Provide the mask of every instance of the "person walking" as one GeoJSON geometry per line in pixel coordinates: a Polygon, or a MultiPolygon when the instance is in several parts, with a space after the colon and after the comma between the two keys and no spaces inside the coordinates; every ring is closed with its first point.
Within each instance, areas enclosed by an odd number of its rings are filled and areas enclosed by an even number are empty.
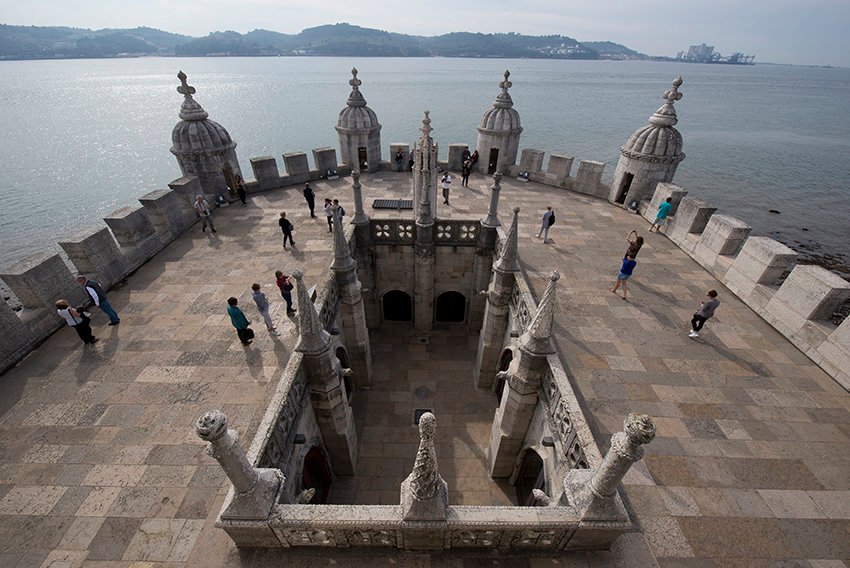
{"type": "Polygon", "coordinates": [[[452,182],[452,176],[447,172],[442,176],[441,181],[442,194],[444,198],[444,204],[449,205],[450,186],[452,182]]]}
{"type": "Polygon", "coordinates": [[[57,314],[65,320],[67,324],[75,330],[84,344],[94,344],[100,339],[93,336],[90,324],[90,318],[84,310],[70,307],[68,301],[64,299],[60,299],[54,304],[57,310],[57,314]]]}
{"type": "Polygon", "coordinates": [[[343,223],[344,217],[346,213],[344,209],[339,203],[339,199],[334,199],[332,203],[332,209],[335,210],[341,224],[343,223]]]}
{"type": "Polygon", "coordinates": [[[241,202],[242,202],[243,206],[247,206],[246,199],[247,196],[243,180],[241,176],[237,174],[234,178],[236,187],[236,191],[241,202]]]}
{"type": "Polygon", "coordinates": [[[466,162],[470,160],[471,155],[468,146],[465,146],[463,151],[462,152],[462,162],[466,162]]]}
{"type": "Polygon", "coordinates": [[[471,164],[469,160],[463,161],[462,174],[462,186],[468,188],[468,181],[471,171],[471,164]]]}
{"type": "Polygon", "coordinates": [[[217,232],[214,226],[209,205],[203,194],[198,194],[194,203],[193,206],[202,224],[202,232],[205,232],[207,225],[209,225],[213,234],[217,232]]]}
{"type": "Polygon", "coordinates": [[[542,217],[541,227],[538,233],[537,238],[541,238],[541,234],[544,243],[547,241],[549,228],[555,223],[555,215],[553,211],[551,206],[548,206],[542,217]]]}
{"type": "Polygon", "coordinates": [[[694,315],[691,321],[691,330],[688,337],[697,338],[706,321],[712,317],[720,303],[717,299],[718,293],[714,290],[707,291],[707,300],[702,302],[700,308],[694,315]]]}
{"type": "Polygon", "coordinates": [[[415,161],[413,152],[412,151],[409,153],[408,164],[409,169],[412,173],[415,161]]]}
{"type": "Polygon", "coordinates": [[[309,209],[311,218],[315,218],[314,210],[315,204],[315,195],[309,183],[306,183],[303,192],[306,201],[309,209]]]}
{"type": "Polygon", "coordinates": [[[637,231],[633,230],[629,234],[626,239],[629,244],[629,246],[624,256],[630,256],[633,258],[635,258],[642,247],[644,243],[644,239],[642,236],[638,235],[637,231]]]}
{"type": "Polygon", "coordinates": [[[263,318],[269,332],[272,336],[280,336],[280,332],[277,331],[269,312],[270,306],[267,297],[261,290],[261,285],[258,283],[253,283],[252,288],[253,292],[252,297],[256,304],[259,312],[263,318]]]}
{"type": "Polygon", "coordinates": [[[623,292],[623,299],[627,301],[627,280],[630,278],[637,263],[634,258],[627,255],[623,259],[622,265],[617,275],[617,279],[615,285],[610,291],[616,294],[616,292],[622,284],[623,292]]]}
{"type": "Polygon", "coordinates": [[[230,297],[227,301],[228,307],[227,312],[230,317],[232,325],[236,328],[238,337],[242,345],[246,346],[250,344],[254,336],[253,331],[249,328],[250,322],[238,306],[238,299],[234,297],[230,297]]]}
{"type": "Polygon", "coordinates": [[[333,216],[334,214],[333,209],[333,205],[331,199],[325,197],[324,202],[324,206],[325,214],[327,218],[328,228],[328,233],[332,233],[333,227],[333,216]]]}
{"type": "Polygon", "coordinates": [[[294,241],[292,237],[292,232],[294,228],[293,224],[286,218],[286,212],[281,212],[280,214],[279,225],[283,234],[283,247],[286,251],[287,238],[291,244],[294,248],[294,241]]]}
{"type": "Polygon", "coordinates": [[[83,286],[87,293],[92,299],[95,305],[97,306],[106,314],[110,321],[109,326],[113,326],[120,323],[120,317],[109,302],[103,289],[98,282],[89,279],[82,275],[77,278],[78,283],[83,286]]]}
{"type": "Polygon", "coordinates": [[[396,152],[395,156],[396,172],[402,172],[403,168],[404,155],[402,150],[400,149],[396,152]]]}
{"type": "Polygon", "coordinates": [[[652,232],[654,227],[656,228],[656,232],[660,232],[661,227],[663,226],[670,211],[672,207],[672,197],[668,197],[664,202],[659,205],[658,211],[655,219],[648,232],[652,232]]]}
{"type": "Polygon", "coordinates": [[[288,276],[283,274],[280,270],[275,272],[276,284],[280,290],[281,294],[287,305],[287,315],[292,316],[298,311],[292,308],[292,297],[291,293],[295,286],[288,280],[288,276]]]}

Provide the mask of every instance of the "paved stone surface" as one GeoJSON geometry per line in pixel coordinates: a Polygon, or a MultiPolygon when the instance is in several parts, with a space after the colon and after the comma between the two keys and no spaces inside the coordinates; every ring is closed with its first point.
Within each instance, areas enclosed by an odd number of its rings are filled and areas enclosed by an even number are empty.
{"type": "MultiPolygon", "coordinates": [[[[644,533],[624,536],[611,552],[540,558],[493,559],[464,553],[408,554],[377,558],[336,551],[289,554],[288,565],[439,567],[652,566],[725,567],[797,566],[814,568],[850,566],[850,395],[663,236],[649,235],[639,256],[628,303],[608,292],[626,246],[625,235],[631,228],[646,229],[646,222],[609,204],[557,189],[504,180],[500,210],[505,221],[512,206],[521,205],[520,256],[538,298],[552,269],[561,271],[556,329],[558,348],[579,388],[602,449],[630,410],[655,416],[659,434],[626,478],[626,497],[644,533]],[[722,304],[698,341],[687,338],[686,329],[691,315],[708,288],[718,289],[722,304]],[[546,245],[535,239],[541,213],[551,203],[558,216],[546,245]]],[[[273,271],[305,266],[307,282],[315,282],[327,270],[331,248],[324,217],[310,220],[297,187],[254,196],[248,205],[216,211],[217,237],[194,227],[109,295],[122,317],[121,326],[107,327],[104,315],[96,312],[93,325],[102,342],[84,349],[73,330],[63,329],[0,380],[0,566],[125,567],[280,566],[280,552],[238,551],[213,523],[226,490],[224,476],[193,432],[193,421],[205,410],[221,407],[246,444],[253,436],[279,369],[286,364],[296,336],[273,282],[273,271]],[[264,285],[282,337],[269,337],[258,324],[257,340],[247,349],[240,345],[223,309],[228,295],[238,296],[250,319],[260,322],[249,296],[254,280],[264,285]],[[282,251],[276,218],[285,209],[295,225],[296,250],[282,251]]],[[[438,215],[480,218],[487,212],[489,180],[475,173],[468,190],[454,189],[448,214],[440,205],[438,215]]],[[[409,196],[410,174],[380,173],[362,177],[365,198],[409,196]]],[[[314,184],[318,199],[337,196],[353,215],[349,179],[314,184]]],[[[456,499],[472,499],[448,475],[460,455],[438,448],[438,459],[456,499]]],[[[386,390],[415,396],[414,382],[386,390]]],[[[356,392],[354,405],[383,405],[356,392]]],[[[438,414],[439,434],[453,431],[438,414]]],[[[413,453],[398,458],[405,469],[413,461],[413,453]]],[[[479,393],[482,404],[494,404],[490,394],[479,393]]]]}

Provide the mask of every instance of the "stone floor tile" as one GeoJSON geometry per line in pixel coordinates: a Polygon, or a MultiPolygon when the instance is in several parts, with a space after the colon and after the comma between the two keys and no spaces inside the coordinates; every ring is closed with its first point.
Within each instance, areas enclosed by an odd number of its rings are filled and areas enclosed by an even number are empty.
{"type": "Polygon", "coordinates": [[[664,486],[658,488],[661,497],[671,516],[696,516],[700,515],[700,509],[687,487],[674,487],[664,486]]]}
{"type": "Polygon", "coordinates": [[[823,512],[828,519],[850,519],[850,491],[809,491],[808,495],[815,503],[819,510],[823,512]]]}
{"type": "Polygon", "coordinates": [[[757,491],[762,498],[777,518],[825,518],[824,514],[811,498],[806,491],[780,490],[772,490],[762,489],[757,491]]]}
{"type": "Polygon", "coordinates": [[[144,519],[123,554],[123,560],[140,561],[166,561],[179,537],[185,523],[185,519],[169,519],[150,518],[144,519]]]}
{"type": "Polygon", "coordinates": [[[105,519],[104,517],[75,517],[59,544],[59,549],[70,550],[87,550],[90,544],[100,529],[105,519]]]}
{"type": "Polygon", "coordinates": [[[694,552],[681,530],[677,520],[671,517],[661,516],[645,516],[641,520],[647,539],[656,557],[694,557],[694,552]]]}
{"type": "Polygon", "coordinates": [[[47,515],[61,498],[67,488],[58,486],[17,486],[12,488],[0,502],[0,515],[47,515]]]}
{"type": "Polygon", "coordinates": [[[89,546],[89,552],[87,560],[121,560],[127,547],[133,538],[143,520],[139,518],[129,518],[107,517],[89,546]]]}

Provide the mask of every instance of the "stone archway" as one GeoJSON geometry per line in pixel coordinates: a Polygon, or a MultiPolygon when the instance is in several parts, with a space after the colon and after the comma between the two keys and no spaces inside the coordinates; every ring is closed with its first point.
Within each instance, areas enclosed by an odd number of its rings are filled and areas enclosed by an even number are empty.
{"type": "Polygon", "coordinates": [[[413,302],[411,296],[405,292],[398,290],[392,290],[385,293],[382,298],[382,309],[384,321],[403,321],[410,322],[413,318],[413,302]]]}
{"type": "Polygon", "coordinates": [[[302,471],[302,485],[303,489],[316,489],[315,494],[309,503],[312,504],[326,504],[332,482],[332,475],[323,451],[319,446],[313,446],[308,452],[304,459],[302,471]]]}
{"type": "MultiPolygon", "coordinates": [[[[513,359],[513,352],[510,348],[505,348],[500,356],[497,372],[507,371],[513,359]]],[[[503,379],[496,378],[493,384],[493,391],[496,393],[498,401],[500,402],[504,391],[505,384],[505,380],[503,379]]]]}
{"type": "Polygon", "coordinates": [[[536,501],[532,493],[533,489],[545,490],[545,473],[544,462],[541,456],[532,448],[528,448],[523,455],[514,482],[516,491],[517,503],[520,506],[536,506],[536,501]]]}
{"type": "Polygon", "coordinates": [[[466,297],[461,293],[454,291],[448,291],[442,293],[437,296],[435,304],[435,321],[442,323],[461,323],[465,321],[466,317],[466,297]]]}
{"type": "MultiPolygon", "coordinates": [[[[347,369],[351,367],[348,354],[344,347],[341,346],[336,348],[335,355],[339,362],[342,369],[347,369]]],[[[350,378],[344,375],[343,374],[342,380],[347,400],[351,403],[354,392],[354,386],[350,378]]]]}

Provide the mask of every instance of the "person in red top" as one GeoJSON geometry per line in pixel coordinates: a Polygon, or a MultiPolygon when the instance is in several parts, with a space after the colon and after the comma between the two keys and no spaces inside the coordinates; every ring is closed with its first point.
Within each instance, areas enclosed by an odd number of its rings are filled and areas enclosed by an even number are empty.
{"type": "Polygon", "coordinates": [[[276,284],[279,287],[281,294],[287,305],[287,315],[291,316],[295,314],[296,310],[292,308],[292,297],[291,293],[295,286],[288,280],[288,276],[283,274],[280,270],[275,272],[276,284]]]}

